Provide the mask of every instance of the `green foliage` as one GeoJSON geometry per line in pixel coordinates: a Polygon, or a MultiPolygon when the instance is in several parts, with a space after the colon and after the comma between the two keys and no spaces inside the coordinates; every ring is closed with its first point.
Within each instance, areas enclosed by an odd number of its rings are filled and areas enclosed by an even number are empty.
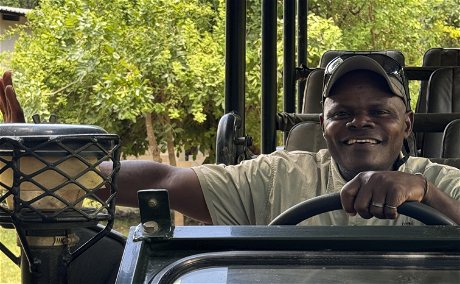
{"type": "Polygon", "coordinates": [[[152,112],[156,117],[155,128],[160,145],[164,146],[166,142],[163,134],[166,128],[172,127],[177,148],[201,145],[203,151],[208,150],[214,141],[203,141],[202,131],[216,132],[215,124],[208,124],[222,114],[224,61],[221,41],[216,41],[212,23],[220,16],[207,4],[198,4],[185,1],[147,0],[132,1],[124,0],[107,1],[89,0],[46,0],[41,2],[40,8],[35,10],[29,15],[28,32],[19,31],[21,36],[17,42],[12,63],[15,72],[16,88],[24,104],[27,117],[38,112],[45,116],[56,113],[62,122],[100,125],[108,131],[120,134],[124,143],[124,154],[142,154],[147,146],[144,122],[141,118],[145,112],[152,112]],[[163,116],[169,116],[173,125],[164,125],[163,116]],[[197,141],[190,145],[186,145],[190,141],[197,141]],[[197,131],[183,131],[190,128],[197,131]]]}
{"type": "MultiPolygon", "coordinates": [[[[205,152],[213,148],[217,122],[223,111],[224,97],[225,0],[178,1],[156,0],[119,0],[109,1],[87,0],[44,0],[30,16],[27,29],[12,31],[20,34],[14,57],[10,58],[7,54],[0,55],[1,63],[14,68],[16,87],[23,103],[27,117],[37,112],[46,117],[55,112],[63,122],[96,124],[122,136],[125,154],[141,154],[147,147],[143,113],[153,113],[155,134],[162,149],[166,147],[166,131],[172,129],[177,150],[198,149],[205,152]]],[[[308,28],[308,63],[310,67],[317,66],[323,51],[334,49],[366,50],[399,49],[406,55],[406,65],[420,65],[424,52],[431,47],[460,47],[460,26],[458,0],[310,0],[309,5],[308,28]]],[[[246,87],[246,132],[255,138],[255,144],[259,145],[261,77],[260,73],[261,37],[261,1],[247,1],[246,87]]],[[[282,9],[278,8],[278,77],[279,109],[281,109],[282,79],[282,9]]],[[[417,87],[412,87],[415,97],[417,87]]]]}
{"type": "Polygon", "coordinates": [[[326,19],[316,15],[312,13],[310,13],[307,20],[308,24],[308,66],[319,66],[320,59],[322,55],[325,51],[335,49],[339,50],[344,48],[341,29],[335,24],[332,18],[326,19]]]}
{"type": "MultiPolygon", "coordinates": [[[[433,47],[460,47],[460,21],[458,5],[458,0],[375,0],[371,1],[361,0],[311,0],[309,4],[310,12],[323,19],[332,19],[335,24],[341,32],[342,36],[337,38],[336,46],[340,45],[346,50],[400,50],[405,56],[406,66],[421,66],[424,52],[433,47]]],[[[413,107],[417,101],[418,91],[418,84],[410,83],[413,107]]],[[[336,49],[333,45],[326,43],[326,49],[336,49]]]]}
{"type": "MultiPolygon", "coordinates": [[[[1,283],[21,283],[21,271],[19,266],[18,266],[11,260],[2,252],[0,255],[0,269],[1,283]]],[[[20,256],[20,249],[17,243],[17,237],[15,229],[6,229],[0,226],[0,239],[3,245],[4,245],[16,256],[20,256]]]]}
{"type": "Polygon", "coordinates": [[[0,3],[1,6],[6,6],[22,8],[28,8],[30,9],[35,7],[39,4],[39,0],[1,0],[0,3]]]}

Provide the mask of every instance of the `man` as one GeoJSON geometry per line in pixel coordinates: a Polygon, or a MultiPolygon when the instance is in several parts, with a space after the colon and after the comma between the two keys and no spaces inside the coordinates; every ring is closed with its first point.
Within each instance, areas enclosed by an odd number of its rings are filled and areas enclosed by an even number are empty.
{"type": "MultiPolygon", "coordinates": [[[[414,225],[418,222],[397,214],[397,207],[406,201],[417,201],[428,204],[460,224],[460,170],[451,167],[435,164],[424,158],[402,157],[401,152],[404,139],[412,132],[413,114],[410,110],[407,91],[400,67],[388,57],[382,56],[369,57],[354,56],[347,58],[338,58],[330,63],[326,69],[321,122],[328,149],[314,153],[298,151],[290,152],[281,151],[244,162],[237,166],[207,165],[191,168],[178,168],[147,161],[123,161],[120,172],[118,199],[126,205],[137,205],[136,192],[141,189],[164,188],[169,192],[171,207],[189,216],[208,223],[219,224],[266,224],[285,210],[302,201],[319,195],[340,191],[344,210],[325,213],[308,220],[308,224],[335,225],[373,224],[384,225],[414,225]]],[[[11,103],[9,117],[18,109],[11,103]]],[[[2,105],[2,111],[6,116],[8,107],[2,105]]],[[[103,170],[110,169],[110,164],[103,164],[103,170]]],[[[7,96],[5,89],[1,97],[7,96]]]]}

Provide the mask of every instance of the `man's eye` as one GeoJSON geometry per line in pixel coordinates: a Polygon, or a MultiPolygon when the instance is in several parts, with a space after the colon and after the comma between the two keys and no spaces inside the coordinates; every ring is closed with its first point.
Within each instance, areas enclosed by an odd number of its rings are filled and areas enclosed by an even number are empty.
{"type": "Polygon", "coordinates": [[[386,115],[390,113],[389,111],[385,110],[381,109],[383,110],[375,110],[371,113],[374,115],[380,116],[381,115],[386,115]]]}
{"type": "Polygon", "coordinates": [[[350,116],[350,113],[344,111],[340,111],[338,112],[333,113],[327,118],[334,119],[339,119],[346,118],[350,116]]]}

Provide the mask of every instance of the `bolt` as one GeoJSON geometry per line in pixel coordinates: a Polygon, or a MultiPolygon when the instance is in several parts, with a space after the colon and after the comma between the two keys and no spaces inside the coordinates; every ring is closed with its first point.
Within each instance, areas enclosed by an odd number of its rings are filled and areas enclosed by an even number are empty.
{"type": "Polygon", "coordinates": [[[147,203],[149,207],[153,208],[157,206],[158,205],[158,201],[154,198],[150,198],[147,203]]]}
{"type": "Polygon", "coordinates": [[[158,231],[159,231],[159,226],[157,222],[153,221],[148,221],[142,224],[142,225],[145,231],[149,233],[154,233],[158,231]]]}

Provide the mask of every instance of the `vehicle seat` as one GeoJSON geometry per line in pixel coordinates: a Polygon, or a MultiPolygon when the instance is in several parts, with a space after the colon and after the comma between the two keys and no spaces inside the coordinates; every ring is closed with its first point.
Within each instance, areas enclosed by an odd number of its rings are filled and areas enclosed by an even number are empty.
{"type": "MultiPolygon", "coordinates": [[[[460,66],[460,48],[431,48],[424,54],[422,67],[427,67],[432,66],[443,67],[449,67],[460,66]]],[[[428,81],[421,81],[419,95],[415,111],[421,113],[427,113],[427,99],[428,81]]]]}
{"type": "Polygon", "coordinates": [[[442,158],[460,158],[460,118],[449,123],[446,127],[443,134],[442,143],[443,147],[442,148],[442,155],[441,153],[442,158]]]}
{"type": "MultiPolygon", "coordinates": [[[[442,136],[442,150],[441,157],[433,158],[431,157],[428,159],[435,163],[442,164],[454,167],[460,169],[460,119],[454,119],[447,124],[444,129],[442,136]]],[[[440,120],[443,121],[442,117],[440,120]]],[[[436,119],[432,122],[437,121],[436,119]]],[[[428,122],[429,125],[431,122],[428,122]]]]}
{"type": "Polygon", "coordinates": [[[297,124],[293,126],[289,132],[285,145],[285,150],[289,151],[300,150],[314,152],[316,152],[321,149],[326,149],[327,145],[323,135],[321,126],[319,122],[305,121],[297,124]]]}
{"type": "MultiPolygon", "coordinates": [[[[428,83],[427,94],[427,113],[447,113],[460,112],[460,67],[452,67],[450,68],[444,68],[436,70],[431,76],[428,83]]],[[[430,158],[438,158],[442,156],[442,146],[443,133],[436,133],[428,132],[423,134],[422,151],[422,156],[430,158]]]]}
{"type": "Polygon", "coordinates": [[[317,68],[312,71],[307,77],[305,87],[303,101],[302,113],[322,113],[322,104],[321,106],[322,98],[323,81],[324,73],[324,69],[317,68]]]}

